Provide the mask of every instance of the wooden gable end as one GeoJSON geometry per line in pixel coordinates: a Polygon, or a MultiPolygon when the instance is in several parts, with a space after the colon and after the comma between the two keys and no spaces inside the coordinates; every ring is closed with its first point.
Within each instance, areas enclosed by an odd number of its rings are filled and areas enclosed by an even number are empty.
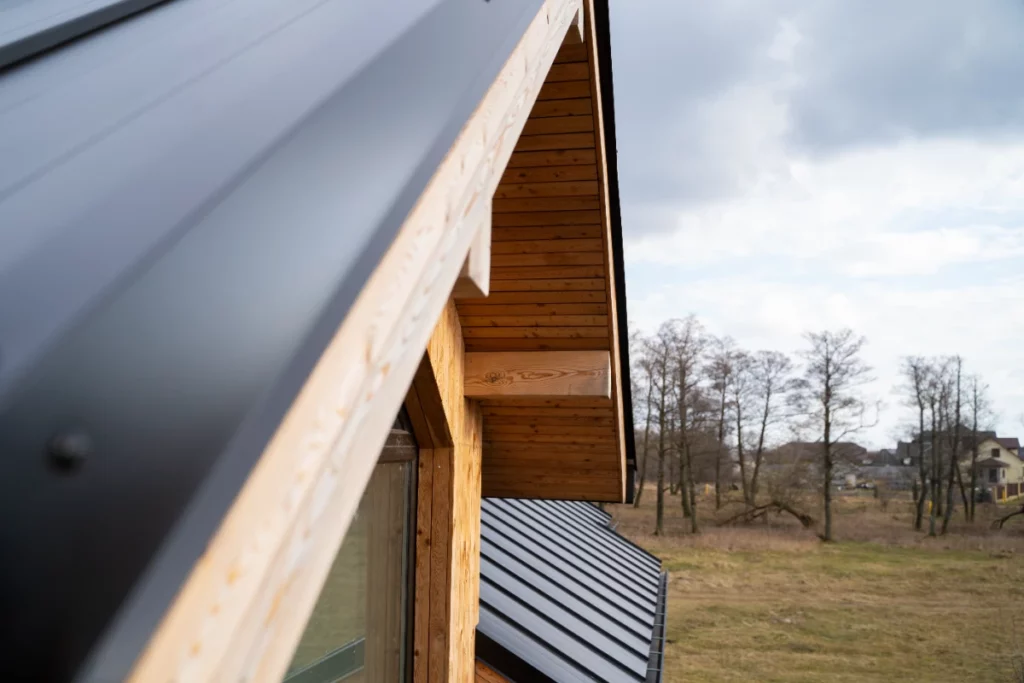
{"type": "Polygon", "coordinates": [[[604,352],[610,360],[610,393],[606,396],[489,397],[482,400],[484,419],[483,495],[622,502],[626,486],[626,455],[619,351],[618,316],[598,61],[591,3],[586,3],[583,42],[565,41],[557,55],[493,196],[489,296],[457,301],[467,352],[519,352],[523,357],[546,352],[604,352]]]}

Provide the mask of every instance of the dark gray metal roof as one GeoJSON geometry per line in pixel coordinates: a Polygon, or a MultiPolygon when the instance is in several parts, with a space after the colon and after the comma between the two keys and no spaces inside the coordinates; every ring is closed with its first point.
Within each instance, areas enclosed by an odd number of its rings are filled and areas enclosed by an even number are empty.
{"type": "Polygon", "coordinates": [[[599,682],[611,683],[659,681],[665,585],[659,560],[607,527],[610,517],[589,503],[485,498],[482,511],[480,609],[477,649],[479,658],[514,681],[599,682]]]}
{"type": "Polygon", "coordinates": [[[35,0],[6,2],[0,9],[0,68],[34,56],[54,47],[142,11],[166,0],[35,0]]]}
{"type": "MultiPolygon", "coordinates": [[[[538,10],[541,1],[487,2],[480,0],[174,0],[50,49],[45,39],[0,74],[0,454],[0,544],[7,560],[0,564],[0,677],[4,680],[122,680],[227,509],[310,370],[451,144],[538,10]],[[92,443],[85,463],[74,472],[54,470],[46,459],[51,438],[68,432],[92,443]]],[[[11,27],[19,5],[2,5],[0,27],[11,27]]],[[[23,39],[5,35],[0,43],[9,46],[23,39]]]]}

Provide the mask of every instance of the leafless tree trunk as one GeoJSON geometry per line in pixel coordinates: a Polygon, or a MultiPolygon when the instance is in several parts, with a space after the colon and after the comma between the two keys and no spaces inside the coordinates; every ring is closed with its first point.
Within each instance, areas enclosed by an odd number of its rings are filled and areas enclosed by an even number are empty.
{"type": "Polygon", "coordinates": [[[907,382],[907,388],[910,392],[911,403],[918,409],[918,430],[916,439],[911,439],[910,448],[917,442],[917,452],[920,486],[915,497],[915,511],[914,526],[915,530],[921,530],[925,505],[928,493],[928,470],[924,456],[925,404],[925,395],[928,379],[929,366],[925,358],[919,357],[908,357],[903,360],[902,372],[907,382]]]}
{"type": "Polygon", "coordinates": [[[710,363],[712,382],[717,398],[717,448],[715,454],[715,473],[714,482],[716,510],[721,509],[722,503],[722,469],[726,448],[725,444],[729,390],[732,379],[733,366],[732,359],[733,353],[732,348],[733,344],[730,338],[716,339],[716,348],[710,363]]]}
{"type": "Polygon", "coordinates": [[[750,386],[751,360],[747,354],[741,351],[733,354],[730,360],[732,366],[731,403],[734,412],[736,433],[737,457],[740,473],[742,495],[745,503],[753,506],[753,501],[750,491],[747,468],[746,458],[744,450],[743,435],[745,414],[744,409],[749,396],[750,386]]]}
{"type": "Polygon", "coordinates": [[[706,343],[706,335],[700,323],[691,315],[684,319],[670,322],[676,384],[675,393],[677,403],[676,416],[678,421],[676,449],[679,457],[678,488],[682,491],[681,504],[684,516],[691,519],[691,526],[695,533],[697,528],[696,507],[691,440],[691,425],[694,414],[694,404],[698,398],[697,384],[699,379],[699,368],[706,343]]]}
{"type": "Polygon", "coordinates": [[[646,470],[652,414],[653,368],[649,360],[645,358],[640,364],[644,371],[647,385],[646,398],[646,415],[642,448],[640,456],[640,464],[638,476],[639,485],[634,497],[633,508],[639,508],[646,481],[646,470]]]}
{"type": "Polygon", "coordinates": [[[939,498],[939,455],[937,451],[937,432],[939,427],[938,406],[937,408],[938,399],[937,392],[933,391],[929,396],[929,402],[931,418],[931,432],[929,438],[930,455],[931,459],[930,466],[930,481],[931,503],[929,518],[929,536],[936,536],[936,520],[939,498]]]}
{"type": "Polygon", "coordinates": [[[972,376],[971,381],[972,445],[970,474],[969,509],[968,519],[972,524],[975,520],[976,496],[975,492],[978,485],[977,476],[977,464],[979,457],[979,447],[978,438],[979,424],[987,408],[987,385],[982,384],[979,376],[972,376]]]}
{"type": "Polygon", "coordinates": [[[835,463],[834,445],[850,434],[868,426],[864,420],[866,405],[860,394],[861,387],[869,381],[870,368],[859,358],[866,340],[862,337],[856,337],[851,329],[835,332],[808,333],[806,337],[811,346],[801,354],[805,361],[804,375],[798,384],[795,396],[798,405],[810,420],[810,424],[820,430],[823,480],[824,518],[823,541],[833,541],[832,479],[835,463]]]}
{"type": "Polygon", "coordinates": [[[664,534],[664,510],[666,467],[666,457],[671,449],[671,434],[668,410],[673,389],[672,383],[673,365],[670,328],[664,323],[659,329],[644,345],[647,360],[651,365],[651,383],[656,396],[654,402],[658,427],[656,489],[656,515],[654,535],[664,534]]]}
{"type": "Polygon", "coordinates": [[[760,414],[757,443],[752,463],[753,467],[749,486],[750,500],[756,502],[759,486],[759,480],[766,444],[767,431],[777,418],[778,399],[792,389],[792,380],[790,376],[792,369],[792,363],[786,355],[776,351],[761,351],[755,354],[753,368],[754,393],[757,398],[760,414]]]}
{"type": "Polygon", "coordinates": [[[960,356],[954,356],[953,365],[955,387],[954,410],[952,417],[953,423],[953,435],[950,449],[948,473],[946,492],[945,508],[941,531],[942,535],[947,533],[953,511],[954,491],[955,478],[959,468],[959,457],[962,397],[961,391],[962,371],[962,360],[960,356]]]}
{"type": "Polygon", "coordinates": [[[658,463],[656,497],[656,522],[654,535],[663,535],[665,479],[665,457],[666,447],[665,440],[666,422],[665,417],[666,389],[667,362],[661,366],[661,381],[660,400],[658,414],[659,427],[658,442],[658,463]]]}
{"type": "Polygon", "coordinates": [[[693,471],[692,448],[690,444],[685,445],[685,456],[687,465],[685,469],[686,487],[683,494],[684,500],[689,499],[689,506],[691,525],[691,532],[695,534],[699,532],[699,527],[696,504],[696,489],[693,471]]]}

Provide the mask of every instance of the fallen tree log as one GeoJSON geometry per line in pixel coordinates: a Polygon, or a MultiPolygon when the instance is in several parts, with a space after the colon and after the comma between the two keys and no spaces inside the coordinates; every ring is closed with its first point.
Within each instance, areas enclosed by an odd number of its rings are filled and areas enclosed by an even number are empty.
{"type": "Polygon", "coordinates": [[[1021,509],[1014,512],[1008,514],[998,519],[993,521],[992,526],[993,529],[1002,529],[1005,522],[1015,516],[1020,515],[1024,515],[1024,505],[1022,505],[1021,509]]]}
{"type": "Polygon", "coordinates": [[[796,518],[804,528],[809,528],[815,525],[815,519],[808,514],[794,508],[785,502],[773,501],[762,505],[749,506],[739,513],[719,523],[718,526],[724,526],[736,523],[749,523],[774,511],[778,514],[787,513],[796,518]]]}

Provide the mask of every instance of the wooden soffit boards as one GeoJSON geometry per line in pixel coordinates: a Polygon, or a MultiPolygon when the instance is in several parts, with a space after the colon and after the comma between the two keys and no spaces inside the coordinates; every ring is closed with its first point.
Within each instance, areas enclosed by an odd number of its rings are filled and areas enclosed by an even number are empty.
{"type": "Polygon", "coordinates": [[[394,417],[415,374],[430,335],[447,302],[481,224],[479,211],[493,191],[566,31],[581,8],[579,0],[545,0],[441,163],[304,384],[239,494],[132,671],[130,680],[279,681],[350,521],[394,417]]]}
{"type": "Polygon", "coordinates": [[[494,194],[489,296],[457,301],[468,353],[609,352],[611,359],[610,397],[581,400],[568,396],[546,396],[555,402],[508,402],[509,396],[487,396],[484,407],[527,410],[502,414],[502,422],[490,428],[485,412],[484,496],[564,497],[610,501],[623,501],[626,487],[626,450],[622,400],[613,244],[596,42],[592,2],[584,2],[583,42],[564,41],[494,194]],[[602,411],[599,422],[588,422],[574,412],[582,409],[602,411]]]}

